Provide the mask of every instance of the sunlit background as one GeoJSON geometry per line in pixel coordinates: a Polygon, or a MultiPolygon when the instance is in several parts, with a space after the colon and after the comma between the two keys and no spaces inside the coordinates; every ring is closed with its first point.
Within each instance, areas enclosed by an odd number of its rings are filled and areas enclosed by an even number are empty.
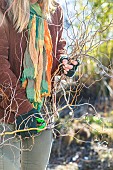
{"type": "Polygon", "coordinates": [[[56,138],[53,143],[53,148],[51,156],[49,168],[57,170],[113,170],[113,1],[111,0],[83,0],[59,0],[64,12],[64,31],[63,35],[67,42],[67,53],[70,59],[71,58],[80,60],[80,65],[77,71],[75,76],[70,80],[64,80],[67,82],[61,85],[58,91],[57,98],[57,105],[59,112],[59,119],[57,120],[55,133],[57,137],[56,138]]]}

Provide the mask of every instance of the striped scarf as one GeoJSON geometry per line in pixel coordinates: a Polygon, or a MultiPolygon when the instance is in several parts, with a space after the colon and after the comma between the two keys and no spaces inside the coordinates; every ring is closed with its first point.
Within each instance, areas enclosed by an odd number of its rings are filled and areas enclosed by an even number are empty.
{"type": "Polygon", "coordinates": [[[32,4],[30,8],[30,20],[28,26],[28,42],[24,57],[23,64],[24,69],[23,71],[21,81],[22,79],[22,85],[26,90],[27,97],[28,99],[39,112],[43,104],[43,100],[45,96],[49,96],[51,91],[51,78],[52,58],[52,43],[47,21],[43,18],[43,16],[41,8],[38,3],[34,3],[36,4],[32,4]]]}

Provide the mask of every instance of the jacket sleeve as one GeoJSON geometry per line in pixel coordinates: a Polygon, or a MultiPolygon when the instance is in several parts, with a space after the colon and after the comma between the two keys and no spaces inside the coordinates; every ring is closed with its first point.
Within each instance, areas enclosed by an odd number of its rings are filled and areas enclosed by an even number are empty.
{"type": "MultiPolygon", "coordinates": [[[[14,74],[10,68],[10,64],[8,60],[9,45],[8,34],[9,34],[8,25],[6,18],[4,18],[2,13],[0,10],[0,107],[3,111],[4,109],[4,115],[3,115],[5,119],[4,120],[9,123],[10,121],[12,124],[12,120],[15,121],[15,117],[23,113],[25,113],[29,111],[33,108],[31,104],[27,99],[26,96],[25,91],[21,86],[20,82],[19,81],[14,74]]],[[[0,116],[1,118],[1,114],[0,112],[0,116]]]]}
{"type": "Polygon", "coordinates": [[[63,25],[64,27],[63,11],[60,5],[59,4],[57,9],[58,23],[58,31],[57,29],[58,33],[58,37],[57,48],[57,52],[56,53],[57,59],[61,59],[59,58],[63,57],[67,58],[67,52],[65,48],[66,44],[66,40],[64,39],[62,33],[63,35],[63,27],[64,29],[63,25]]]}

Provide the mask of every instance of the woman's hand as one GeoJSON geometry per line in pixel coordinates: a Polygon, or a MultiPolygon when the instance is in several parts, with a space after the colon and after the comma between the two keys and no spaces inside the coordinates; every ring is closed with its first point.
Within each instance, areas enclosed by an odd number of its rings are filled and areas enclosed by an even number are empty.
{"type": "Polygon", "coordinates": [[[62,61],[63,67],[63,71],[65,75],[66,73],[66,76],[71,77],[73,77],[76,71],[78,66],[79,66],[79,61],[77,60],[70,60],[70,61],[69,63],[68,59],[63,59],[62,61]]]}
{"type": "Polygon", "coordinates": [[[33,109],[27,113],[20,115],[16,118],[16,130],[20,130],[20,132],[15,133],[20,136],[22,137],[20,138],[27,138],[32,136],[38,133],[39,132],[41,132],[44,128],[45,130],[46,124],[46,123],[41,114],[37,112],[37,110],[35,109],[33,109]]]}

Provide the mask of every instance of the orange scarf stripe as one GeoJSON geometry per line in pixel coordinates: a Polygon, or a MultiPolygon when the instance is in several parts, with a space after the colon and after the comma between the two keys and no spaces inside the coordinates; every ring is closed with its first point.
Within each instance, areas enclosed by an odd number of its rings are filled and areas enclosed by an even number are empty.
{"type": "Polygon", "coordinates": [[[44,38],[44,39],[46,47],[47,62],[47,72],[46,70],[47,74],[46,72],[48,84],[48,92],[50,95],[51,87],[51,72],[53,60],[52,53],[52,42],[50,32],[48,28],[48,24],[46,20],[44,22],[44,27],[45,31],[44,35],[45,33],[44,38]]]}

